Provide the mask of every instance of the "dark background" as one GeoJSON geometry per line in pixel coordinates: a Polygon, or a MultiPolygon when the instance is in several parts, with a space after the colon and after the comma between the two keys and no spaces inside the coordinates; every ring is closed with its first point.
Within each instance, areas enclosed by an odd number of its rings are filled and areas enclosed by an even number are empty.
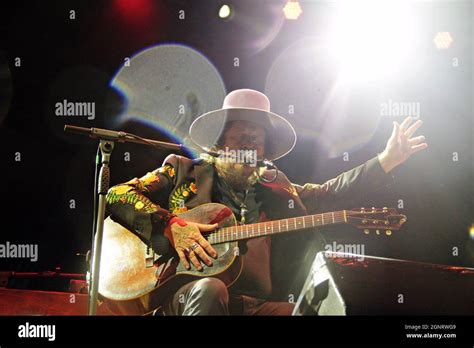
{"type": "MultiPolygon", "coordinates": [[[[84,253],[90,247],[91,237],[94,160],[97,142],[63,133],[64,124],[74,124],[86,127],[109,127],[108,119],[118,114],[123,107],[120,97],[108,86],[124,59],[143,49],[160,43],[173,42],[189,46],[205,55],[215,66],[222,76],[227,92],[239,88],[253,88],[263,91],[269,67],[274,59],[296,39],[315,34],[324,36],[324,24],[331,7],[327,2],[301,1],[305,11],[298,21],[285,23],[274,41],[257,53],[247,46],[255,33],[237,21],[239,13],[248,14],[264,28],[273,21],[274,7],[283,6],[284,1],[229,1],[235,8],[235,21],[222,21],[215,15],[222,1],[14,1],[15,6],[0,5],[1,113],[0,117],[1,199],[1,242],[39,243],[39,260],[35,264],[28,260],[0,259],[0,270],[29,271],[45,271],[60,266],[65,272],[86,272],[85,260],[75,253],[84,253]],[[61,118],[54,116],[54,104],[66,97],[96,102],[96,119],[61,118]],[[239,69],[232,68],[232,58],[238,55],[243,60],[239,69]],[[180,21],[177,14],[180,9],[185,9],[187,20],[180,21]],[[76,12],[76,21],[68,20],[69,11],[72,7],[76,12]],[[21,57],[21,68],[14,66],[14,57],[21,57]],[[76,199],[76,209],[69,209],[69,199],[76,199]],[[15,151],[21,153],[21,162],[14,162],[15,151]]],[[[365,243],[365,254],[463,266],[474,266],[474,255],[469,230],[473,220],[473,202],[472,21],[472,1],[418,2],[415,15],[420,34],[416,60],[421,69],[399,79],[397,92],[409,90],[414,100],[423,100],[424,125],[418,133],[426,135],[429,147],[395,170],[396,185],[390,189],[367,197],[367,206],[397,206],[397,199],[404,199],[403,213],[409,218],[403,229],[389,238],[364,235],[350,226],[326,231],[327,238],[345,242],[365,243]],[[431,39],[437,31],[450,31],[455,40],[450,50],[437,50],[431,39]],[[453,57],[458,57],[460,66],[454,70],[450,64],[453,57]],[[459,153],[459,161],[452,162],[453,151],[459,153]],[[453,256],[453,247],[459,248],[459,256],[453,256]]],[[[276,163],[294,183],[320,183],[371,158],[383,149],[391,131],[392,119],[381,119],[368,142],[351,151],[351,160],[345,163],[340,156],[331,158],[315,138],[301,135],[293,152],[276,163]]],[[[136,145],[118,145],[112,161],[112,185],[124,181],[158,167],[169,152],[159,151],[136,145]],[[131,153],[132,161],[125,163],[122,159],[125,150],[131,153]]],[[[126,124],[121,129],[158,140],[170,140],[167,135],[143,124],[126,124]]],[[[322,81],[315,95],[322,98],[329,87],[322,81]]],[[[316,125],[308,121],[305,127],[310,129],[316,125]]],[[[318,79],[317,73],[307,79],[318,79]]]]}

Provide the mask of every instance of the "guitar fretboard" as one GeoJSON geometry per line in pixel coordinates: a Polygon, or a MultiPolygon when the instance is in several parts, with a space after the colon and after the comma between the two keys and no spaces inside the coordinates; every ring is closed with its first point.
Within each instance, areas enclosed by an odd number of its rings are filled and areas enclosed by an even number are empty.
{"type": "Polygon", "coordinates": [[[347,211],[345,210],[340,211],[290,218],[243,225],[239,225],[220,228],[206,236],[210,244],[216,244],[240,240],[254,238],[274,234],[294,231],[321,226],[334,224],[347,223],[347,211]]]}

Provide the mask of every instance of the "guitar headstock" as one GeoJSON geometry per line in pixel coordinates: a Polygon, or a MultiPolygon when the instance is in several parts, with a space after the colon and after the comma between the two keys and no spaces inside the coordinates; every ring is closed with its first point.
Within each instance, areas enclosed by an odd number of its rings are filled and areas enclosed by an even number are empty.
{"type": "Polygon", "coordinates": [[[406,222],[407,218],[404,214],[399,214],[395,208],[389,208],[385,207],[381,208],[363,208],[348,210],[346,212],[347,218],[347,222],[353,224],[359,229],[363,230],[365,234],[369,234],[372,229],[376,235],[385,234],[389,236],[395,231],[399,230],[402,224],[406,222]]]}

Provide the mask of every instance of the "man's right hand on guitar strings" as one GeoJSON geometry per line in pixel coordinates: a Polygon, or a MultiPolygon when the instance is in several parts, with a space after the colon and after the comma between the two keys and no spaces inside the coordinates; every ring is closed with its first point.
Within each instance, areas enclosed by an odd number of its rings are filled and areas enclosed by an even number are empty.
{"type": "Polygon", "coordinates": [[[215,230],[219,224],[203,224],[187,221],[178,217],[172,217],[164,231],[165,236],[168,238],[186,269],[191,269],[189,260],[198,270],[202,270],[201,260],[208,266],[212,266],[212,261],[209,255],[215,259],[217,257],[217,253],[207,240],[202,236],[201,232],[209,232],[215,230]]]}

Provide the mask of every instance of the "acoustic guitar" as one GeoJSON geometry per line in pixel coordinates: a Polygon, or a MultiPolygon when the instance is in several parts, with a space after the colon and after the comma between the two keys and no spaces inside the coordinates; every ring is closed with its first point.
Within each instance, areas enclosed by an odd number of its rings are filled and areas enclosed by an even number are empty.
{"type": "Polygon", "coordinates": [[[199,271],[192,267],[189,271],[184,267],[175,253],[169,257],[156,254],[137,236],[110,218],[105,221],[100,268],[99,291],[100,299],[105,302],[111,311],[119,315],[146,315],[159,308],[167,297],[173,294],[182,286],[189,282],[205,277],[215,277],[221,279],[229,288],[236,281],[240,274],[243,264],[242,259],[239,255],[238,241],[336,224],[351,224],[362,230],[367,234],[372,230],[377,235],[383,234],[390,235],[401,227],[406,220],[406,216],[398,213],[394,208],[345,210],[263,222],[244,225],[239,225],[231,209],[219,203],[207,203],[177,215],[188,221],[209,224],[218,223],[216,230],[203,234],[219,255],[211,267],[203,264],[203,269],[199,271]]]}

